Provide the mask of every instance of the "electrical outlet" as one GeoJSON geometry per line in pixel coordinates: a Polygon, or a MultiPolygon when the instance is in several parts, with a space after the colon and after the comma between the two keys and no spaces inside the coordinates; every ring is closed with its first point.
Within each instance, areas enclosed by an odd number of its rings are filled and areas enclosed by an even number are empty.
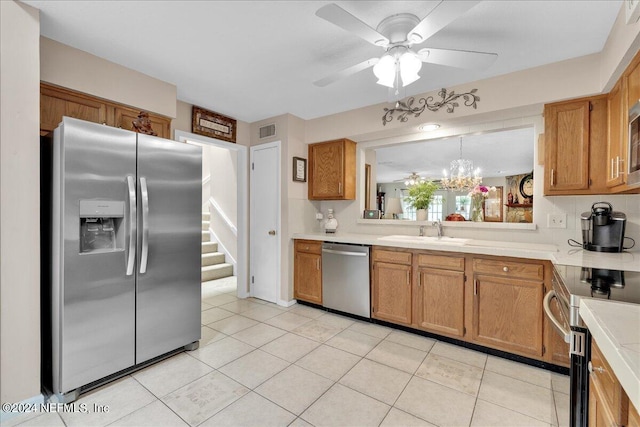
{"type": "Polygon", "coordinates": [[[316,220],[322,220],[323,218],[323,214],[321,212],[317,212],[316,215],[316,220]]]}
{"type": "Polygon", "coordinates": [[[550,228],[560,228],[564,229],[568,227],[566,223],[567,219],[567,215],[563,213],[556,213],[554,214],[548,214],[547,219],[547,227],[550,228]]]}

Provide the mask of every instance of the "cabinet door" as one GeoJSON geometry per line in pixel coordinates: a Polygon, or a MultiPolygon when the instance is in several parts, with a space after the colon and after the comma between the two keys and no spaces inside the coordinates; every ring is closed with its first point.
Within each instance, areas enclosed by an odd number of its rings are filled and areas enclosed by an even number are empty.
{"type": "Polygon", "coordinates": [[[636,54],[636,57],[632,61],[629,67],[625,72],[625,74],[627,81],[627,94],[628,100],[627,104],[629,108],[633,106],[636,102],[640,101],[640,54],[636,54]]]}
{"type": "Polygon", "coordinates": [[[294,298],[317,304],[322,304],[322,296],[321,255],[314,254],[303,252],[296,252],[294,263],[294,298]]]}
{"type": "Polygon", "coordinates": [[[45,134],[52,131],[61,123],[63,115],[87,121],[104,124],[106,121],[106,103],[97,99],[83,96],[68,90],[51,86],[45,84],[41,84],[40,101],[40,124],[41,134],[45,134]]]}
{"type": "Polygon", "coordinates": [[[418,273],[416,290],[416,323],[418,327],[431,331],[460,337],[464,336],[464,273],[460,272],[428,268],[419,268],[418,273]]]}
{"type": "Polygon", "coordinates": [[[611,409],[602,395],[600,389],[591,376],[590,375],[589,384],[588,426],[593,427],[609,427],[618,425],[615,421],[615,419],[611,412],[611,409]]]}
{"type": "MultiPolygon", "coordinates": [[[[136,120],[141,110],[119,106],[115,106],[115,122],[114,126],[129,130],[133,130],[132,122],[136,120]]],[[[171,139],[170,130],[170,119],[149,112],[149,117],[152,129],[156,132],[158,137],[167,139],[171,139]]]]}
{"type": "Polygon", "coordinates": [[[542,302],[544,289],[543,282],[482,275],[476,275],[474,282],[474,298],[472,339],[481,344],[515,353],[537,357],[542,356],[542,333],[543,317],[542,302]]]}
{"type": "Polygon", "coordinates": [[[624,129],[626,121],[623,105],[623,95],[622,80],[621,78],[609,94],[607,99],[608,107],[608,128],[607,151],[607,178],[606,183],[607,187],[612,187],[625,183],[625,178],[624,168],[626,157],[626,150],[624,150],[623,137],[626,133],[624,129]]]}
{"type": "Polygon", "coordinates": [[[322,199],[341,198],[344,193],[344,145],[341,140],[331,142],[315,144],[309,146],[310,169],[309,174],[309,199],[322,199]]]}
{"type": "Polygon", "coordinates": [[[396,323],[411,324],[411,307],[412,303],[411,298],[411,266],[379,262],[374,264],[373,269],[372,304],[372,316],[378,319],[396,323]]]}
{"type": "Polygon", "coordinates": [[[545,107],[545,149],[546,153],[545,168],[545,195],[556,191],[589,189],[589,121],[590,101],[584,100],[554,105],[545,107]]]}

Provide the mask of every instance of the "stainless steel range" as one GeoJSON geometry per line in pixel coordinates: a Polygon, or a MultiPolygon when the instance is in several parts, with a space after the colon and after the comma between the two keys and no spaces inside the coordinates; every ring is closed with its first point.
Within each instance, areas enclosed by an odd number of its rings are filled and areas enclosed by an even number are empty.
{"type": "Polygon", "coordinates": [[[594,298],[620,302],[640,304],[640,272],[562,265],[555,265],[552,283],[552,290],[545,296],[544,305],[546,314],[552,322],[556,329],[570,345],[570,385],[571,389],[570,426],[588,426],[588,400],[589,374],[588,367],[590,359],[590,334],[579,315],[579,307],[581,298],[594,298]],[[550,309],[550,303],[554,298],[558,300],[560,319],[554,317],[550,309]]]}

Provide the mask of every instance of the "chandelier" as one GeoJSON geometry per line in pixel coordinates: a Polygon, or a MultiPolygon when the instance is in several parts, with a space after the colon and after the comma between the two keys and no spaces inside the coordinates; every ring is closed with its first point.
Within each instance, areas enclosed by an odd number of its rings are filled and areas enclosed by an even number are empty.
{"type": "Polygon", "coordinates": [[[460,137],[460,155],[459,159],[451,161],[450,166],[450,177],[448,176],[447,169],[443,170],[443,177],[441,180],[441,188],[454,191],[469,191],[482,182],[482,179],[479,168],[474,170],[472,161],[467,159],[462,159],[462,137],[460,137]]]}
{"type": "Polygon", "coordinates": [[[373,72],[378,79],[377,83],[393,89],[397,95],[400,87],[405,87],[419,79],[420,77],[418,73],[422,66],[422,62],[417,53],[410,49],[404,45],[397,45],[390,48],[386,52],[373,68],[373,72]]]}
{"type": "Polygon", "coordinates": [[[420,183],[424,183],[425,179],[421,177],[414,172],[412,172],[405,180],[404,182],[406,186],[412,186],[420,183]]]}

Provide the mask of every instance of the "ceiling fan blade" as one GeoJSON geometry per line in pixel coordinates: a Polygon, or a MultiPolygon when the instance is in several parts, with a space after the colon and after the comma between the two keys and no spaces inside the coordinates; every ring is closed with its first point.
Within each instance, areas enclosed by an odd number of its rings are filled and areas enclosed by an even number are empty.
{"type": "Polygon", "coordinates": [[[446,26],[458,18],[480,2],[479,0],[471,1],[456,1],[451,0],[447,1],[442,1],[419,23],[408,33],[407,40],[414,44],[419,44],[425,41],[446,26]]]}
{"type": "Polygon", "coordinates": [[[494,63],[498,56],[494,53],[477,52],[471,51],[429,48],[424,48],[417,52],[419,57],[423,62],[460,68],[469,69],[483,69],[487,68],[494,63]]]}
{"type": "Polygon", "coordinates": [[[379,58],[371,58],[367,60],[355,65],[333,74],[321,79],[314,82],[314,85],[321,87],[324,87],[337,81],[350,76],[373,66],[379,61],[379,58]]]}
{"type": "Polygon", "coordinates": [[[316,15],[321,18],[348,31],[352,32],[363,39],[375,45],[384,47],[388,45],[389,41],[388,39],[366,24],[337,5],[332,3],[324,6],[317,10],[316,15]]]}

